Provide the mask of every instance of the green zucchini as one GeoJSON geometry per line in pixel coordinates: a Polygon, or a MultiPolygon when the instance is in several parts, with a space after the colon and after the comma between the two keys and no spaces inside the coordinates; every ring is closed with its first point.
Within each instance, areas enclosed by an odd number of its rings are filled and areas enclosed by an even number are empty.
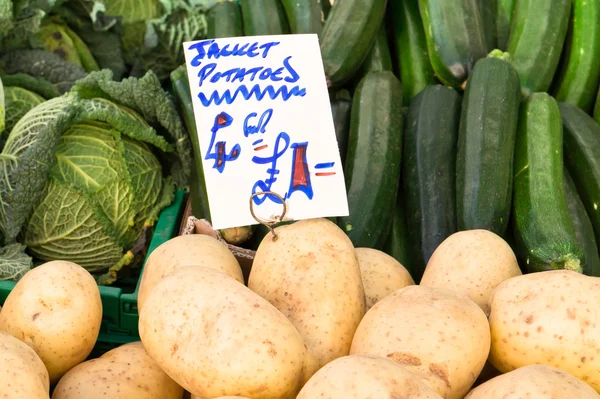
{"type": "Polygon", "coordinates": [[[582,110],[574,105],[563,102],[559,103],[564,129],[564,153],[565,163],[574,182],[594,229],[595,236],[600,238],[600,156],[600,126],[587,114],[582,110]]]}
{"type": "Polygon", "coordinates": [[[461,110],[461,97],[453,88],[437,85],[427,87],[413,99],[406,122],[404,137],[402,162],[403,190],[406,206],[406,219],[412,253],[413,270],[416,276],[421,277],[430,258],[436,248],[448,237],[456,231],[456,149],[461,110]]]}
{"type": "Polygon", "coordinates": [[[458,88],[465,82],[473,66],[477,60],[486,56],[487,52],[487,46],[481,13],[478,6],[479,0],[419,0],[419,5],[424,27],[429,57],[437,78],[446,85],[458,88]]]}
{"type": "Polygon", "coordinates": [[[235,1],[221,1],[213,6],[207,14],[207,38],[223,38],[244,36],[244,33],[242,25],[242,17],[240,5],[235,1]]]}
{"type": "Polygon", "coordinates": [[[478,0],[479,4],[479,7],[482,19],[486,42],[488,51],[492,51],[497,48],[497,40],[496,17],[498,4],[498,0],[478,0]]]}
{"type": "Polygon", "coordinates": [[[573,181],[567,169],[563,168],[565,192],[568,208],[578,241],[583,249],[585,262],[584,274],[591,276],[600,277],[600,260],[593,227],[573,181]]]}
{"type": "Polygon", "coordinates": [[[495,23],[497,42],[497,48],[503,51],[506,51],[510,34],[513,11],[516,0],[497,0],[495,23]]]}
{"type": "Polygon", "coordinates": [[[428,54],[425,33],[418,6],[418,0],[398,0],[390,3],[390,23],[392,30],[392,46],[398,74],[403,86],[403,93],[404,105],[408,105],[414,96],[421,92],[425,87],[436,83],[434,72],[428,54]]]}
{"type": "Polygon", "coordinates": [[[386,0],[337,0],[333,5],[320,37],[320,45],[325,73],[330,86],[338,86],[350,80],[358,70],[368,54],[375,40],[385,13],[386,0]]]}
{"type": "Polygon", "coordinates": [[[515,149],[514,170],[514,194],[513,205],[515,237],[520,258],[525,260],[526,269],[530,272],[535,272],[558,269],[564,269],[582,272],[584,263],[584,253],[578,241],[567,203],[564,185],[563,164],[563,130],[560,111],[556,100],[547,93],[533,93],[521,105],[515,149]]]}
{"type": "Polygon", "coordinates": [[[192,144],[193,150],[194,166],[190,178],[190,199],[192,206],[192,214],[198,218],[203,218],[209,221],[211,220],[208,198],[203,169],[202,157],[198,139],[196,132],[196,125],[190,89],[185,64],[171,72],[170,77],[172,87],[180,109],[186,129],[189,134],[192,144]]]}
{"type": "Polygon", "coordinates": [[[402,91],[400,82],[389,70],[368,73],[359,84],[353,98],[348,150],[344,170],[349,210],[349,216],[338,218],[338,224],[348,235],[355,247],[366,247],[380,249],[385,243],[392,221],[390,216],[394,208],[400,180],[401,155],[403,130],[401,109],[402,105],[402,91]]]}
{"type": "Polygon", "coordinates": [[[282,4],[280,0],[240,0],[243,22],[243,28],[246,36],[271,35],[277,35],[290,33],[289,24],[282,4]]]}
{"type": "Polygon", "coordinates": [[[327,0],[281,0],[290,26],[290,30],[292,34],[320,34],[323,28],[322,15],[322,10],[321,1],[329,1],[327,0]]]}
{"type": "Polygon", "coordinates": [[[508,61],[496,57],[494,51],[490,56],[477,62],[467,83],[462,105],[457,157],[457,230],[487,229],[501,236],[505,233],[509,220],[512,195],[512,178],[513,158],[520,99],[519,79],[515,70],[508,61]]]}
{"type": "Polygon", "coordinates": [[[357,76],[364,76],[369,72],[387,70],[392,71],[393,67],[388,43],[386,26],[383,21],[377,34],[376,39],[364,62],[362,63],[357,76]]]}
{"type": "Polygon", "coordinates": [[[415,281],[420,281],[416,277],[412,266],[411,253],[405,215],[404,202],[401,193],[398,193],[397,203],[393,212],[393,216],[392,225],[384,249],[387,254],[393,257],[407,269],[415,281]]]}
{"type": "Polygon", "coordinates": [[[370,72],[386,70],[391,71],[393,70],[393,66],[388,43],[386,27],[384,21],[382,23],[374,43],[366,58],[353,78],[353,82],[349,85],[351,89],[355,89],[358,84],[366,74],[370,72]]]}
{"type": "Polygon", "coordinates": [[[343,89],[343,93],[339,94],[331,103],[332,116],[341,160],[342,164],[345,165],[345,161],[348,143],[348,139],[350,127],[350,120],[352,101],[349,93],[343,89]]]}
{"type": "Polygon", "coordinates": [[[515,5],[507,51],[511,56],[511,60],[520,77],[523,92],[525,96],[535,92],[544,92],[548,91],[557,68],[566,35],[571,7],[571,0],[518,0],[515,5]]]}
{"type": "Polygon", "coordinates": [[[589,113],[593,110],[594,104],[600,78],[600,1],[574,0],[571,16],[561,63],[558,69],[553,86],[553,93],[557,101],[570,103],[576,105],[585,111],[589,113]]]}

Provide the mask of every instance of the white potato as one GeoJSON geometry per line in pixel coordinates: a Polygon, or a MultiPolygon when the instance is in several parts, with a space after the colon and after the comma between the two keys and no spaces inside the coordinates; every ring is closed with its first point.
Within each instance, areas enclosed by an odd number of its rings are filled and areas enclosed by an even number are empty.
{"type": "Polygon", "coordinates": [[[527,274],[507,280],[497,287],[490,299],[491,311],[489,319],[492,339],[490,362],[500,371],[505,373],[524,366],[534,364],[542,364],[562,369],[587,383],[600,393],[600,306],[600,278],[586,276],[572,271],[560,270],[527,274]]]}
{"type": "Polygon", "coordinates": [[[305,381],[316,371],[316,359],[311,355],[295,327],[274,306],[228,275],[206,267],[186,266],[178,268],[158,283],[150,293],[140,315],[139,330],[142,341],[149,352],[163,370],[189,392],[202,398],[212,398],[229,395],[240,395],[258,399],[273,399],[290,398],[296,395],[305,381]]]}
{"type": "Polygon", "coordinates": [[[158,282],[176,268],[184,266],[203,266],[222,271],[243,284],[244,280],[241,268],[238,262],[226,245],[211,236],[200,234],[189,234],[175,237],[160,245],[149,255],[144,267],[138,291],[138,311],[141,311],[148,294],[158,282]]]}
{"type": "Polygon", "coordinates": [[[49,377],[47,369],[42,361],[32,348],[14,337],[4,332],[0,332],[0,398],[5,399],[49,399],[49,377]]]}
{"type": "Polygon", "coordinates": [[[291,321],[301,334],[308,347],[322,366],[334,359],[348,354],[354,333],[365,312],[365,297],[358,260],[352,243],[343,231],[334,223],[326,219],[311,219],[298,221],[292,224],[276,228],[277,238],[274,242],[272,232],[265,236],[256,253],[248,281],[248,287],[275,306],[291,321]]]}
{"type": "Polygon", "coordinates": [[[494,378],[474,389],[464,399],[498,399],[521,398],[544,399],[600,399],[600,395],[591,387],[582,381],[562,370],[544,365],[532,365],[519,368],[513,371],[494,378]]]}
{"type": "Polygon", "coordinates": [[[455,233],[442,242],[431,256],[419,285],[425,286],[449,289],[467,295],[489,315],[489,297],[496,286],[506,279],[522,274],[513,251],[509,245],[499,236],[488,230],[469,230],[455,233]]]}
{"type": "Polygon", "coordinates": [[[95,280],[88,271],[74,263],[65,261],[52,261],[39,266],[29,271],[16,285],[7,298],[0,314],[0,330],[9,333],[33,348],[40,357],[48,370],[51,383],[55,383],[70,369],[84,360],[91,352],[97,340],[102,320],[102,305],[99,290],[95,280]]]}
{"type": "Polygon", "coordinates": [[[134,342],[117,347],[107,352],[99,358],[83,362],[72,369],[60,379],[51,399],[182,399],[183,389],[166,374],[160,368],[147,352],[141,342],[134,342]]]}
{"type": "Polygon", "coordinates": [[[359,263],[364,290],[366,298],[366,309],[369,310],[374,304],[394,291],[409,285],[414,285],[415,283],[410,274],[396,259],[384,252],[375,249],[367,248],[356,248],[356,253],[359,263]]]}
{"type": "Polygon", "coordinates": [[[319,370],[307,383],[298,395],[296,399],[335,399],[339,398],[348,399],[387,399],[392,398],[415,399],[443,399],[439,395],[406,368],[391,360],[372,355],[352,355],[336,359],[319,370]]]}
{"type": "Polygon", "coordinates": [[[435,391],[446,399],[462,399],[477,378],[483,367],[489,354],[490,342],[489,326],[484,312],[468,297],[448,290],[418,286],[408,286],[396,291],[384,298],[368,311],[358,327],[352,343],[351,354],[369,354],[391,359],[406,367],[410,371],[417,375],[435,391]]]}

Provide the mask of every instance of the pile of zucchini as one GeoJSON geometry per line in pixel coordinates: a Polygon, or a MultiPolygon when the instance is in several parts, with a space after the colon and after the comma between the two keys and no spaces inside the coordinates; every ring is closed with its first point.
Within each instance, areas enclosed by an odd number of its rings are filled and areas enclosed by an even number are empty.
{"type": "Polygon", "coordinates": [[[332,112],[345,173],[350,215],[336,220],[357,247],[384,249],[410,270],[417,284],[432,253],[441,242],[456,231],[486,228],[510,242],[525,272],[568,269],[600,277],[600,261],[596,236],[600,237],[600,102],[597,98],[600,78],[600,0],[336,0],[332,6],[328,0],[244,0],[219,2],[209,14],[209,32],[214,37],[300,33],[319,34],[324,70],[330,90],[332,112]]]}

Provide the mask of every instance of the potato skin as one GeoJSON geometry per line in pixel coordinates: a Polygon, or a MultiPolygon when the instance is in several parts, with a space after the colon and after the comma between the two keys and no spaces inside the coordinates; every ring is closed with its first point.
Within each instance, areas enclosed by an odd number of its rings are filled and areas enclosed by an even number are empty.
{"type": "Polygon", "coordinates": [[[366,355],[352,355],[336,359],[319,370],[307,383],[300,392],[296,399],[310,399],[314,398],[327,399],[362,399],[366,398],[375,399],[403,398],[410,399],[442,399],[442,397],[432,390],[415,375],[394,361],[376,356],[366,355]]]}
{"type": "Polygon", "coordinates": [[[2,399],[49,399],[49,377],[47,369],[42,361],[32,348],[11,335],[0,331],[0,388],[0,392],[2,399]]]}
{"type": "Polygon", "coordinates": [[[181,399],[184,390],[168,376],[159,367],[146,351],[141,342],[134,342],[117,347],[107,352],[99,358],[87,361],[78,365],[69,371],[59,382],[51,398],[53,399],[181,399]]]}
{"type": "Polygon", "coordinates": [[[161,368],[190,393],[205,399],[229,395],[247,396],[256,399],[277,399],[293,397],[316,370],[316,359],[311,356],[298,331],[274,306],[226,274],[206,267],[187,266],[178,268],[158,283],[149,295],[140,315],[139,332],[145,347],[161,368]]]}
{"type": "Polygon", "coordinates": [[[542,364],[562,369],[592,386],[596,391],[600,392],[600,278],[586,276],[572,271],[556,270],[529,274],[507,280],[498,286],[490,298],[491,311],[489,320],[491,329],[492,343],[489,361],[500,371],[505,373],[530,364],[542,364]]]}
{"type": "Polygon", "coordinates": [[[447,290],[418,286],[408,286],[394,292],[381,300],[365,315],[357,330],[352,343],[351,354],[369,354],[391,359],[406,367],[409,371],[421,377],[425,383],[445,399],[461,399],[468,391],[481,371],[487,359],[490,346],[490,334],[487,319],[482,310],[466,296],[447,290]]]}
{"type": "Polygon", "coordinates": [[[359,263],[366,300],[366,309],[369,310],[374,304],[394,291],[409,285],[414,285],[415,283],[409,272],[394,258],[384,252],[375,249],[367,248],[356,248],[356,253],[359,263]]]}
{"type": "Polygon", "coordinates": [[[16,285],[7,298],[0,314],[0,330],[9,333],[33,348],[40,357],[48,370],[51,383],[56,383],[68,370],[85,360],[92,350],[97,340],[102,319],[102,305],[99,290],[96,282],[89,272],[75,263],[64,261],[51,261],[30,270],[16,285]]]}
{"type": "Polygon", "coordinates": [[[160,245],[149,255],[143,270],[138,292],[138,312],[140,312],[149,293],[158,282],[175,269],[182,266],[203,266],[222,271],[243,284],[244,280],[241,268],[237,260],[226,246],[211,236],[200,234],[189,234],[175,237],[160,245]]]}
{"type": "Polygon", "coordinates": [[[493,290],[503,281],[522,274],[515,255],[511,248],[501,237],[490,231],[484,230],[470,230],[454,233],[441,243],[431,256],[419,285],[425,286],[449,289],[467,295],[489,315],[489,298],[493,290]]]}
{"type": "Polygon", "coordinates": [[[488,381],[471,391],[464,399],[496,399],[519,398],[552,399],[558,398],[581,399],[600,399],[600,395],[591,387],[582,381],[562,370],[544,365],[529,365],[499,376],[488,381]]]}
{"type": "Polygon", "coordinates": [[[248,282],[248,287],[275,306],[291,321],[301,334],[308,347],[322,366],[339,357],[348,355],[353,335],[365,312],[366,306],[365,297],[358,260],[353,245],[347,236],[337,225],[326,219],[311,219],[298,221],[290,225],[283,226],[276,228],[277,240],[273,241],[272,232],[265,236],[256,253],[248,282]]]}

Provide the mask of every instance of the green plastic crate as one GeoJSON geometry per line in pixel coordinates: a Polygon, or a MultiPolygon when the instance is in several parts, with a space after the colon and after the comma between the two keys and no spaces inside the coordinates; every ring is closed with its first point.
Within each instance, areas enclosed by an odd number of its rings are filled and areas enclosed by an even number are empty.
{"type": "MultiPolygon", "coordinates": [[[[89,358],[97,357],[109,350],[123,344],[139,340],[138,323],[137,299],[139,287],[139,280],[128,289],[110,286],[99,286],[103,308],[103,318],[100,333],[95,347],[89,358]]],[[[147,251],[146,259],[154,249],[178,234],[179,226],[185,203],[185,191],[180,190],[175,193],[174,202],[162,211],[156,224],[152,238],[147,251]]],[[[17,283],[8,281],[0,281],[0,304],[4,304],[7,297],[17,283]]]]}

